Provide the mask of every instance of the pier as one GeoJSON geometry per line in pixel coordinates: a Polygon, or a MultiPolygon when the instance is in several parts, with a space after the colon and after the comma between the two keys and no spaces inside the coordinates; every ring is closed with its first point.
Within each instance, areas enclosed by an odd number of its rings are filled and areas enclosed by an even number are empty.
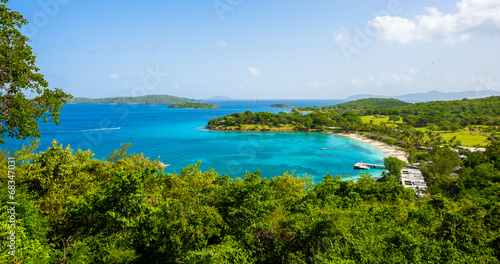
{"type": "Polygon", "coordinates": [[[354,169],[368,169],[372,168],[379,169],[385,169],[387,168],[383,165],[377,164],[361,163],[357,163],[354,165],[354,169]]]}

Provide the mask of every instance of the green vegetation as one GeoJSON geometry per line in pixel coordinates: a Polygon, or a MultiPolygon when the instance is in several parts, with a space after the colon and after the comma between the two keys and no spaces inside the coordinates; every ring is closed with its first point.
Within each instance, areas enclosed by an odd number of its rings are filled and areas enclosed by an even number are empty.
{"type": "Polygon", "coordinates": [[[321,111],[324,112],[334,111],[340,113],[348,111],[361,111],[367,109],[373,110],[374,109],[381,109],[393,107],[399,107],[408,105],[408,103],[397,99],[385,98],[368,98],[366,99],[361,99],[330,106],[316,107],[318,106],[310,107],[304,107],[296,108],[297,111],[302,111],[306,112],[310,111],[317,112],[321,111]]]}
{"type": "Polygon", "coordinates": [[[488,138],[490,134],[477,133],[471,134],[470,131],[466,130],[460,130],[456,132],[438,131],[437,131],[442,138],[446,141],[450,141],[451,140],[456,139],[460,140],[463,145],[468,146],[486,146],[489,142],[488,138]]]}
{"type": "Polygon", "coordinates": [[[76,98],[67,100],[68,103],[75,104],[167,104],[178,103],[193,102],[197,100],[167,95],[144,95],[146,96],[130,97],[124,97],[102,98],[97,99],[87,98],[76,98]]]}
{"type": "MultiPolygon", "coordinates": [[[[0,144],[5,143],[5,136],[14,138],[23,139],[30,137],[40,137],[40,132],[38,124],[39,120],[47,123],[49,118],[57,124],[59,123],[58,116],[66,97],[67,98],[72,96],[65,93],[60,89],[51,90],[43,75],[39,72],[39,68],[35,65],[36,57],[28,43],[29,39],[18,31],[20,28],[27,24],[27,20],[18,13],[7,8],[4,4],[0,4],[0,125],[0,144]]],[[[7,0],[2,0],[2,3],[7,3],[7,0]]]]}
{"type": "MultiPolygon", "coordinates": [[[[378,101],[371,99],[358,100],[354,105],[347,103],[350,107],[341,106],[294,108],[296,112],[309,111],[314,113],[337,114],[343,114],[348,113],[357,115],[364,124],[353,124],[356,131],[367,132],[375,132],[380,136],[389,136],[400,141],[406,141],[401,135],[410,133],[420,138],[429,138],[438,136],[442,140],[448,142],[452,141],[456,144],[471,145],[487,145],[488,141],[494,138],[500,124],[500,97],[494,96],[486,98],[469,100],[467,99],[451,101],[440,101],[410,104],[385,108],[375,105],[375,108],[370,108],[360,103],[364,102],[372,106],[378,101]],[[394,131],[388,134],[384,132],[391,129],[394,131]]],[[[388,99],[379,99],[383,101],[388,99]]]]}
{"type": "Polygon", "coordinates": [[[168,108],[184,108],[201,109],[216,109],[221,107],[212,104],[200,103],[175,103],[177,104],[172,104],[167,107],[168,108]]]}
{"type": "Polygon", "coordinates": [[[384,159],[384,163],[385,169],[386,167],[389,172],[389,174],[394,175],[400,177],[401,175],[401,170],[408,165],[405,162],[401,160],[396,157],[388,157],[384,159]]]}
{"type": "Polygon", "coordinates": [[[292,108],[292,106],[287,104],[279,103],[277,104],[273,104],[269,107],[285,108],[292,108]]]}
{"type": "Polygon", "coordinates": [[[346,122],[346,117],[333,114],[329,115],[322,113],[314,113],[303,115],[297,112],[289,113],[281,112],[277,114],[267,112],[255,113],[248,111],[241,113],[236,113],[222,117],[210,120],[207,127],[213,130],[247,131],[250,126],[252,131],[305,131],[325,131],[325,125],[336,124],[339,122],[346,122]]]}
{"type": "MultiPolygon", "coordinates": [[[[110,155],[106,161],[93,159],[90,151],[73,151],[54,142],[46,151],[38,152],[31,148],[15,153],[16,209],[16,256],[0,255],[1,263],[340,263],[500,263],[500,142],[492,141],[485,152],[468,153],[459,175],[449,176],[459,160],[456,153],[446,148],[435,148],[427,153],[429,162],[421,168],[428,183],[429,194],[418,200],[413,191],[402,186],[395,174],[389,174],[378,184],[366,173],[356,182],[329,175],[313,187],[308,177],[298,177],[290,173],[268,179],[256,171],[234,180],[213,170],[201,171],[198,164],[189,166],[174,174],[164,173],[159,162],[150,160],[140,155],[127,153],[128,145],[110,155]]],[[[0,232],[4,238],[9,236],[8,222],[10,217],[8,192],[2,191],[0,197],[2,206],[0,232]]],[[[0,165],[2,171],[7,171],[8,162],[2,153],[0,165]]],[[[0,179],[3,190],[7,189],[9,178],[0,179]]],[[[7,249],[8,239],[2,239],[2,248],[7,249]]],[[[396,172],[400,164],[394,164],[396,172]]]]}
{"type": "MultiPolygon", "coordinates": [[[[332,129],[342,131],[358,131],[367,136],[407,147],[412,161],[420,160],[422,171],[428,185],[428,194],[417,200],[413,191],[402,186],[398,178],[402,162],[393,158],[384,159],[389,171],[378,183],[365,173],[356,182],[329,175],[314,187],[308,176],[298,177],[291,173],[267,179],[276,175],[260,175],[259,171],[234,179],[211,170],[201,172],[199,163],[172,174],[164,172],[162,164],[138,154],[128,154],[129,144],[124,144],[104,160],[93,159],[90,151],[74,151],[55,142],[46,150],[38,152],[36,143],[11,155],[0,151],[0,170],[5,174],[0,179],[0,233],[3,238],[0,243],[5,252],[0,255],[0,263],[500,263],[500,140],[491,125],[498,121],[498,106],[494,97],[483,101],[430,104],[428,109],[411,108],[373,110],[361,108],[346,110],[318,112],[303,115],[298,112],[273,114],[248,112],[230,115],[208,122],[213,129],[248,126],[290,129],[302,131],[332,129]],[[485,152],[462,151],[466,158],[461,162],[457,153],[445,145],[458,145],[456,139],[446,142],[431,130],[417,130],[407,122],[394,126],[361,122],[360,115],[389,115],[388,122],[399,123],[396,117],[404,115],[422,126],[441,126],[440,121],[463,125],[475,125],[471,130],[487,130],[489,142],[485,152]],[[433,108],[444,112],[445,118],[439,118],[433,108]]],[[[4,133],[21,138],[40,135],[36,121],[50,116],[55,122],[65,95],[61,90],[50,91],[34,64],[34,57],[24,37],[16,30],[27,22],[18,14],[0,4],[2,85],[5,91],[1,96],[2,126],[2,142],[4,133]],[[33,100],[26,99],[22,93],[26,90],[32,94],[33,100]]],[[[125,101],[124,103],[162,103],[155,101],[125,101]]]]}
{"type": "Polygon", "coordinates": [[[467,99],[450,101],[437,101],[421,103],[409,104],[399,101],[405,105],[385,107],[391,102],[395,104],[394,99],[364,99],[337,105],[325,107],[313,107],[295,108],[299,111],[330,112],[343,113],[347,111],[355,113],[359,116],[364,116],[379,115],[400,117],[405,124],[417,127],[426,127],[435,126],[446,131],[472,126],[482,125],[493,126],[500,125],[500,96],[493,96],[491,97],[471,100],[467,99]]]}
{"type": "Polygon", "coordinates": [[[393,116],[388,116],[370,115],[368,116],[360,116],[361,121],[365,123],[369,123],[376,124],[386,123],[388,125],[393,125],[390,123],[397,124],[402,124],[404,123],[401,119],[395,120],[393,116]]]}

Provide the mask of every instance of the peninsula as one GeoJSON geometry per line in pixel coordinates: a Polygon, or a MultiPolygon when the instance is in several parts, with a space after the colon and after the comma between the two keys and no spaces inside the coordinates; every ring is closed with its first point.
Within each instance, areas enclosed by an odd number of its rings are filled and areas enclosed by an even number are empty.
{"type": "Polygon", "coordinates": [[[91,98],[77,97],[79,98],[66,99],[66,103],[71,104],[168,104],[177,103],[196,102],[196,100],[187,98],[179,97],[168,95],[144,95],[146,96],[126,97],[127,96],[120,97],[98,98],[97,99],[91,98]]]}
{"type": "Polygon", "coordinates": [[[267,112],[253,113],[249,111],[242,113],[236,113],[210,120],[207,125],[207,129],[221,131],[260,132],[332,132],[349,134],[355,132],[368,138],[377,140],[413,151],[436,144],[458,146],[485,146],[492,140],[499,138],[497,131],[500,124],[500,95],[486,98],[445,101],[439,101],[410,104],[399,100],[380,98],[362,99],[332,106],[293,108],[291,113],[281,112],[277,114],[267,112]]]}
{"type": "Polygon", "coordinates": [[[215,109],[220,108],[219,106],[211,104],[201,103],[189,102],[187,103],[178,103],[169,105],[167,108],[177,108],[196,109],[215,109]]]}

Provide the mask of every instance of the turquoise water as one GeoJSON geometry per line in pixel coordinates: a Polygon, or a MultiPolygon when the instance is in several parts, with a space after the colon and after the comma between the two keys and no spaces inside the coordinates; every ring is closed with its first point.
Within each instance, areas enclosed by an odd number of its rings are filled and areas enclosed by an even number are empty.
{"type": "MultiPolygon", "coordinates": [[[[362,161],[373,163],[382,163],[384,155],[379,149],[358,141],[339,136],[315,133],[234,133],[209,131],[203,128],[210,119],[228,114],[247,110],[276,112],[291,110],[268,107],[274,103],[285,103],[296,106],[330,105],[342,102],[333,100],[303,100],[266,100],[255,103],[248,101],[227,101],[215,102],[221,109],[200,110],[194,109],[169,109],[164,105],[66,105],[60,116],[61,124],[57,126],[53,124],[41,124],[42,133],[40,150],[46,149],[54,139],[65,145],[69,145],[74,149],[91,149],[99,159],[105,158],[114,150],[120,148],[121,143],[132,143],[131,152],[143,153],[152,159],[157,159],[172,166],[166,170],[170,172],[178,171],[185,166],[201,161],[203,169],[213,168],[221,174],[226,174],[234,178],[244,176],[245,171],[253,172],[260,169],[262,177],[270,177],[281,175],[286,171],[301,175],[308,174],[314,176],[314,183],[319,181],[328,174],[337,175],[356,175],[360,172],[352,169],[353,164],[362,161]]],[[[2,149],[19,149],[25,141],[6,139],[6,144],[2,149]]],[[[381,174],[381,170],[370,170],[375,177],[381,174]]]]}

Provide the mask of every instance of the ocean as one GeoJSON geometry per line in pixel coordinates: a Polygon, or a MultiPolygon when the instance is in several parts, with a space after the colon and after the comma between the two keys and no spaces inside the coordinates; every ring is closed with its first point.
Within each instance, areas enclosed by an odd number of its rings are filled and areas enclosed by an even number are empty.
{"type": "MultiPolygon", "coordinates": [[[[295,171],[295,175],[306,175],[313,176],[313,182],[320,182],[327,174],[357,177],[359,171],[353,169],[353,165],[358,162],[382,163],[385,155],[382,151],[370,145],[354,140],[339,136],[317,133],[266,133],[224,132],[207,131],[204,127],[210,119],[237,112],[249,110],[253,112],[267,111],[276,113],[280,111],[288,112],[292,109],[282,109],[270,107],[273,103],[283,103],[295,106],[320,106],[331,105],[343,102],[339,100],[261,100],[257,102],[249,100],[213,101],[221,109],[170,109],[165,105],[127,105],[67,104],[61,112],[59,125],[40,123],[42,133],[39,150],[44,150],[55,140],[75,150],[82,149],[91,149],[97,159],[104,159],[123,143],[131,143],[130,153],[143,153],[152,160],[158,160],[171,165],[165,172],[179,172],[185,166],[201,161],[203,171],[212,168],[221,175],[226,174],[233,178],[244,177],[245,172],[261,171],[261,176],[269,178],[288,172],[295,171]]],[[[6,144],[0,147],[4,150],[17,150],[30,141],[6,138],[6,144]]],[[[374,169],[369,172],[375,177],[381,174],[381,170],[374,169]]]]}

